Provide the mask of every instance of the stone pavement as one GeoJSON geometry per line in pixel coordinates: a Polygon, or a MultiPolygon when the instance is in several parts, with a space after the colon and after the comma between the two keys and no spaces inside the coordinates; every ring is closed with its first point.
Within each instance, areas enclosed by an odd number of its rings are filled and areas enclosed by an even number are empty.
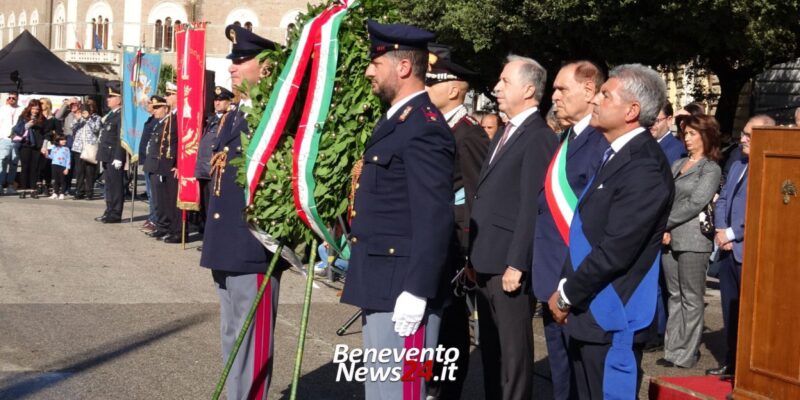
{"type": "MultiPolygon", "coordinates": [[[[146,203],[136,202],[134,223],[103,225],[92,220],[103,212],[103,201],[39,200],[0,197],[0,390],[0,399],[210,399],[221,369],[218,326],[218,304],[209,271],[199,267],[198,239],[189,243],[185,251],[178,245],[165,244],[148,238],[136,229],[144,219],[146,203]]],[[[335,344],[360,345],[360,322],[356,322],[345,336],[336,336],[335,331],[357,310],[338,302],[337,286],[319,280],[315,289],[298,399],[363,399],[363,390],[360,383],[336,382],[336,367],[331,361],[335,344]]],[[[282,282],[276,337],[276,359],[270,399],[288,399],[302,303],[304,277],[293,271],[285,272],[282,282]]],[[[662,354],[645,354],[643,369],[648,376],[701,374],[704,369],[716,366],[724,351],[718,290],[710,290],[706,297],[708,304],[702,357],[696,369],[661,368],[654,363],[662,354]]],[[[546,399],[552,397],[541,321],[535,318],[535,399],[546,399]]],[[[482,399],[479,351],[474,349],[463,399],[482,399]]],[[[128,202],[124,216],[131,216],[128,202]]],[[[646,398],[646,383],[641,393],[646,398]]]]}

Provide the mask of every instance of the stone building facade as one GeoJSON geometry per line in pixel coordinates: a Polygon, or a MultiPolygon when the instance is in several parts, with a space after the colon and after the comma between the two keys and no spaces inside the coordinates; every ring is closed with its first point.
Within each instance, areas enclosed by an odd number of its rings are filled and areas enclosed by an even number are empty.
{"type": "Polygon", "coordinates": [[[231,46],[224,35],[224,26],[237,22],[261,35],[279,43],[285,43],[287,30],[299,14],[307,9],[308,0],[239,0],[231,2],[196,0],[0,0],[0,47],[5,46],[26,29],[61,58],[85,72],[108,78],[118,75],[123,47],[143,45],[148,48],[163,50],[163,62],[175,65],[175,25],[195,21],[207,21],[206,49],[207,53],[207,68],[216,71],[216,84],[231,87],[226,69],[230,62],[224,58],[231,46]]]}

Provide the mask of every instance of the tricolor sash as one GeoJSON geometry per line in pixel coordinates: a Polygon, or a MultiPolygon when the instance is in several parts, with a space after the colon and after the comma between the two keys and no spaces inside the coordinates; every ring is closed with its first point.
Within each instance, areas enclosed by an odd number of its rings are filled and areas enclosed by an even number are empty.
{"type": "Polygon", "coordinates": [[[567,160],[568,138],[565,138],[552,160],[548,168],[545,179],[545,197],[547,204],[559,233],[567,246],[570,242],[570,227],[578,201],[576,194],[573,191],[568,181],[566,169],[567,160]]]}
{"type": "MultiPolygon", "coordinates": [[[[636,360],[632,349],[634,333],[649,326],[655,314],[658,279],[660,267],[660,256],[656,256],[655,261],[626,304],[623,303],[612,284],[608,284],[590,303],[590,312],[602,329],[612,334],[612,343],[605,360],[603,386],[604,400],[637,399],[637,369],[636,360]]],[[[576,208],[569,232],[569,255],[575,272],[593,248],[583,232],[580,211],[576,208]]],[[[593,185],[594,175],[578,201],[579,204],[593,185]]]]}
{"type": "Polygon", "coordinates": [[[344,1],[332,5],[305,24],[297,45],[292,52],[273,89],[262,118],[247,150],[246,164],[247,184],[245,188],[245,203],[251,204],[262,173],[278,142],[287,122],[309,64],[311,64],[308,92],[295,138],[293,152],[293,179],[292,184],[296,209],[300,219],[339,253],[346,257],[349,252],[335,240],[319,216],[314,196],[315,186],[313,171],[319,147],[319,140],[327,117],[333,91],[339,50],[337,36],[339,27],[349,8],[353,7],[358,1],[344,1]]]}

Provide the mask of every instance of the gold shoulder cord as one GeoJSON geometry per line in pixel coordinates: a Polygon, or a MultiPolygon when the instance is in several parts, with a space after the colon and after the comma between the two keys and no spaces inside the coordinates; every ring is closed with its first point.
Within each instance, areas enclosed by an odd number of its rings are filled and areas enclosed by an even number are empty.
{"type": "Polygon", "coordinates": [[[355,197],[359,179],[362,171],[363,165],[363,159],[359,159],[354,165],[351,171],[351,184],[350,201],[350,205],[347,213],[348,221],[351,220],[352,212],[354,205],[355,197]]]}
{"type": "Polygon", "coordinates": [[[165,156],[166,159],[170,159],[172,158],[170,154],[171,150],[171,142],[170,144],[171,136],[171,122],[172,118],[169,117],[163,127],[160,140],[160,147],[158,157],[160,160],[164,152],[164,140],[166,135],[167,141],[167,152],[165,156]]]}
{"type": "MultiPolygon", "coordinates": [[[[215,196],[219,197],[221,192],[221,179],[224,169],[227,164],[227,151],[222,150],[212,156],[210,164],[211,169],[210,170],[211,174],[214,178],[214,188],[213,192],[215,196]]],[[[216,136],[218,137],[229,113],[227,111],[221,118],[217,129],[216,136]]]]}

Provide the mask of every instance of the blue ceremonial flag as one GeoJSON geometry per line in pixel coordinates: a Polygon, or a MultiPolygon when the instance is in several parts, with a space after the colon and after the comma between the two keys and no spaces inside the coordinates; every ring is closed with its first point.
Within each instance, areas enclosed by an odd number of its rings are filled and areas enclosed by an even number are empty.
{"type": "Polygon", "coordinates": [[[146,109],[150,96],[156,94],[161,64],[161,53],[144,54],[140,49],[126,49],[124,53],[123,62],[122,84],[123,108],[123,126],[122,145],[130,155],[132,162],[138,161],[139,148],[144,124],[150,115],[146,109]]]}

